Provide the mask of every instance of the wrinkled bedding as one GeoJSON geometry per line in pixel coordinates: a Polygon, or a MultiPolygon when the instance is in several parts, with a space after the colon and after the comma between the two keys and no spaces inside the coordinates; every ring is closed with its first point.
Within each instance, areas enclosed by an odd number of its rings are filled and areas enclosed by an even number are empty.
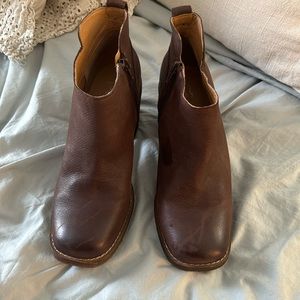
{"type": "Polygon", "coordinates": [[[207,55],[207,59],[220,99],[220,104],[229,147],[232,171],[234,212],[232,249],[230,258],[224,267],[210,272],[200,273],[181,271],[170,265],[163,253],[156,232],[153,213],[158,152],[157,123],[157,89],[161,60],[168,46],[170,35],[165,29],[152,24],[144,18],[133,16],[131,20],[131,36],[141,61],[143,82],[143,89],[140,122],[135,143],[134,174],[132,180],[135,192],[136,208],[125,238],[113,257],[103,265],[93,269],[85,269],[60,263],[53,257],[49,243],[50,216],[53,193],[61,162],[66,138],[72,91],[72,64],[79,46],[76,32],[69,33],[40,45],[31,53],[25,66],[20,66],[0,56],[0,299],[225,299],[300,299],[300,99],[285,91],[265,81],[230,68],[207,55]]]}

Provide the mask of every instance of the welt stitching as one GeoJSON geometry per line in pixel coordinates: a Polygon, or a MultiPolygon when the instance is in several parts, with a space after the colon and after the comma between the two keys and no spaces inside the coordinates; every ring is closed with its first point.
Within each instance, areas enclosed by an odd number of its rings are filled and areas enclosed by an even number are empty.
{"type": "Polygon", "coordinates": [[[228,255],[230,248],[231,247],[228,247],[225,253],[221,258],[216,261],[208,263],[192,264],[194,263],[186,263],[179,260],[172,254],[165,240],[165,239],[161,233],[161,237],[163,241],[163,245],[172,259],[173,259],[177,262],[184,266],[199,266],[197,267],[206,266],[215,265],[224,260],[228,255]]]}
{"type": "MultiPolygon", "coordinates": [[[[61,255],[66,258],[70,259],[74,261],[82,262],[91,261],[91,262],[94,261],[98,260],[102,258],[110,252],[117,242],[126,225],[128,220],[131,215],[131,214],[133,207],[132,207],[128,214],[127,215],[122,227],[121,228],[116,238],[113,243],[109,248],[109,249],[99,256],[92,258],[78,258],[65,254],[57,249],[54,242],[53,236],[51,233],[50,237],[51,241],[51,245],[52,245],[54,250],[61,255]]],[[[133,201],[132,199],[131,202],[131,206],[133,206],[133,201]]]]}

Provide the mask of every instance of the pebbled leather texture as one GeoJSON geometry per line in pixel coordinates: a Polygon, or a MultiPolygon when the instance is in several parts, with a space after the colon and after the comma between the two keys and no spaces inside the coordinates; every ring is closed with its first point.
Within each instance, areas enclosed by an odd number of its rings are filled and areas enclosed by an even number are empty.
{"type": "Polygon", "coordinates": [[[183,5],[185,6],[181,6],[172,8],[172,17],[173,17],[183,14],[192,13],[192,9],[190,5],[183,5]]]}
{"type": "Polygon", "coordinates": [[[159,109],[159,153],[157,187],[155,202],[155,218],[158,232],[163,249],[168,259],[176,266],[186,270],[203,271],[217,268],[225,263],[229,254],[231,239],[232,209],[231,188],[231,174],[227,143],[219,108],[218,97],[214,88],[211,76],[204,60],[204,44],[202,24],[200,17],[194,13],[188,13],[187,6],[173,10],[174,17],[171,18],[172,35],[169,49],[163,61],[160,78],[158,111],[159,109]],[[191,68],[199,72],[199,76],[196,80],[196,84],[203,87],[196,90],[196,86],[188,86],[188,73],[191,68]],[[193,51],[196,63],[189,65],[190,56],[183,56],[183,48],[189,46],[193,51]],[[190,42],[188,46],[182,44],[184,40],[190,42]],[[199,104],[191,104],[192,96],[194,101],[199,104]]]}
{"type": "MultiPolygon", "coordinates": [[[[139,61],[129,39],[128,18],[126,10],[118,7],[123,7],[121,1],[110,1],[110,7],[102,7],[94,11],[84,19],[80,27],[79,34],[81,42],[81,48],[74,63],[74,88],[67,140],[62,165],[55,192],[52,216],[51,243],[55,256],[64,262],[85,266],[95,266],[105,261],[114,253],[124,234],[133,209],[133,193],[131,182],[135,132],[138,125],[138,116],[141,91],[141,78],[139,61]],[[92,95],[83,89],[84,84],[80,82],[80,75],[86,73],[87,59],[92,56],[83,57],[85,51],[92,54],[94,50],[88,42],[98,39],[92,35],[96,32],[95,27],[105,17],[106,30],[100,34],[104,44],[106,34],[111,34],[112,30],[117,30],[118,36],[118,58],[114,66],[116,74],[114,85],[108,93],[101,95],[92,95]],[[121,15],[122,20],[117,28],[116,21],[121,15]],[[110,28],[110,20],[114,29],[110,28]]],[[[97,62],[91,61],[92,66],[97,62]]]]}

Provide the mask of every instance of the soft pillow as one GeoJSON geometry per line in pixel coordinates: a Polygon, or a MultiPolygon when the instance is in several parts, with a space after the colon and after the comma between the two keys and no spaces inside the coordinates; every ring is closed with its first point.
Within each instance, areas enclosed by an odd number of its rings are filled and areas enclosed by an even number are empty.
{"type": "Polygon", "coordinates": [[[290,0],[286,1],[278,0],[251,0],[247,1],[225,0],[192,0],[188,1],[176,0],[160,0],[158,1],[169,8],[181,5],[190,4],[197,13],[202,17],[205,31],[210,35],[263,71],[280,81],[292,87],[300,93],[300,4],[299,0],[290,0]]]}

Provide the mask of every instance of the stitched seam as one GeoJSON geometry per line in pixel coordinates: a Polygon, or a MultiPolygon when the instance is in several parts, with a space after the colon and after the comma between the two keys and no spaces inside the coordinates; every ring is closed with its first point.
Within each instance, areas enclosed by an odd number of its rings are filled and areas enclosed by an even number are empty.
{"type": "Polygon", "coordinates": [[[131,209],[126,217],[126,218],[116,238],[113,243],[109,248],[109,249],[99,256],[92,258],[78,258],[65,254],[57,249],[54,242],[53,236],[52,232],[50,236],[52,246],[55,251],[56,252],[64,257],[74,261],[83,262],[89,262],[96,261],[102,258],[108,254],[116,244],[120,237],[122,233],[125,229],[128,222],[127,222],[130,217],[133,210],[133,201],[131,197],[131,209]]]}
{"type": "Polygon", "coordinates": [[[226,258],[229,252],[229,247],[226,251],[225,255],[216,261],[209,263],[202,263],[198,264],[188,263],[183,262],[174,257],[170,251],[167,245],[164,242],[164,246],[166,247],[166,251],[167,250],[169,255],[176,261],[182,264],[182,265],[193,266],[200,266],[198,267],[205,266],[213,265],[217,264],[222,261],[226,258]]]}
{"type": "Polygon", "coordinates": [[[165,240],[162,234],[160,234],[163,241],[163,245],[172,259],[173,259],[177,262],[183,265],[184,266],[199,266],[197,267],[206,266],[215,265],[224,260],[228,256],[230,247],[229,246],[226,252],[223,257],[222,257],[216,261],[209,263],[204,263],[196,264],[183,262],[177,259],[170,251],[168,245],[167,245],[165,240]]]}

